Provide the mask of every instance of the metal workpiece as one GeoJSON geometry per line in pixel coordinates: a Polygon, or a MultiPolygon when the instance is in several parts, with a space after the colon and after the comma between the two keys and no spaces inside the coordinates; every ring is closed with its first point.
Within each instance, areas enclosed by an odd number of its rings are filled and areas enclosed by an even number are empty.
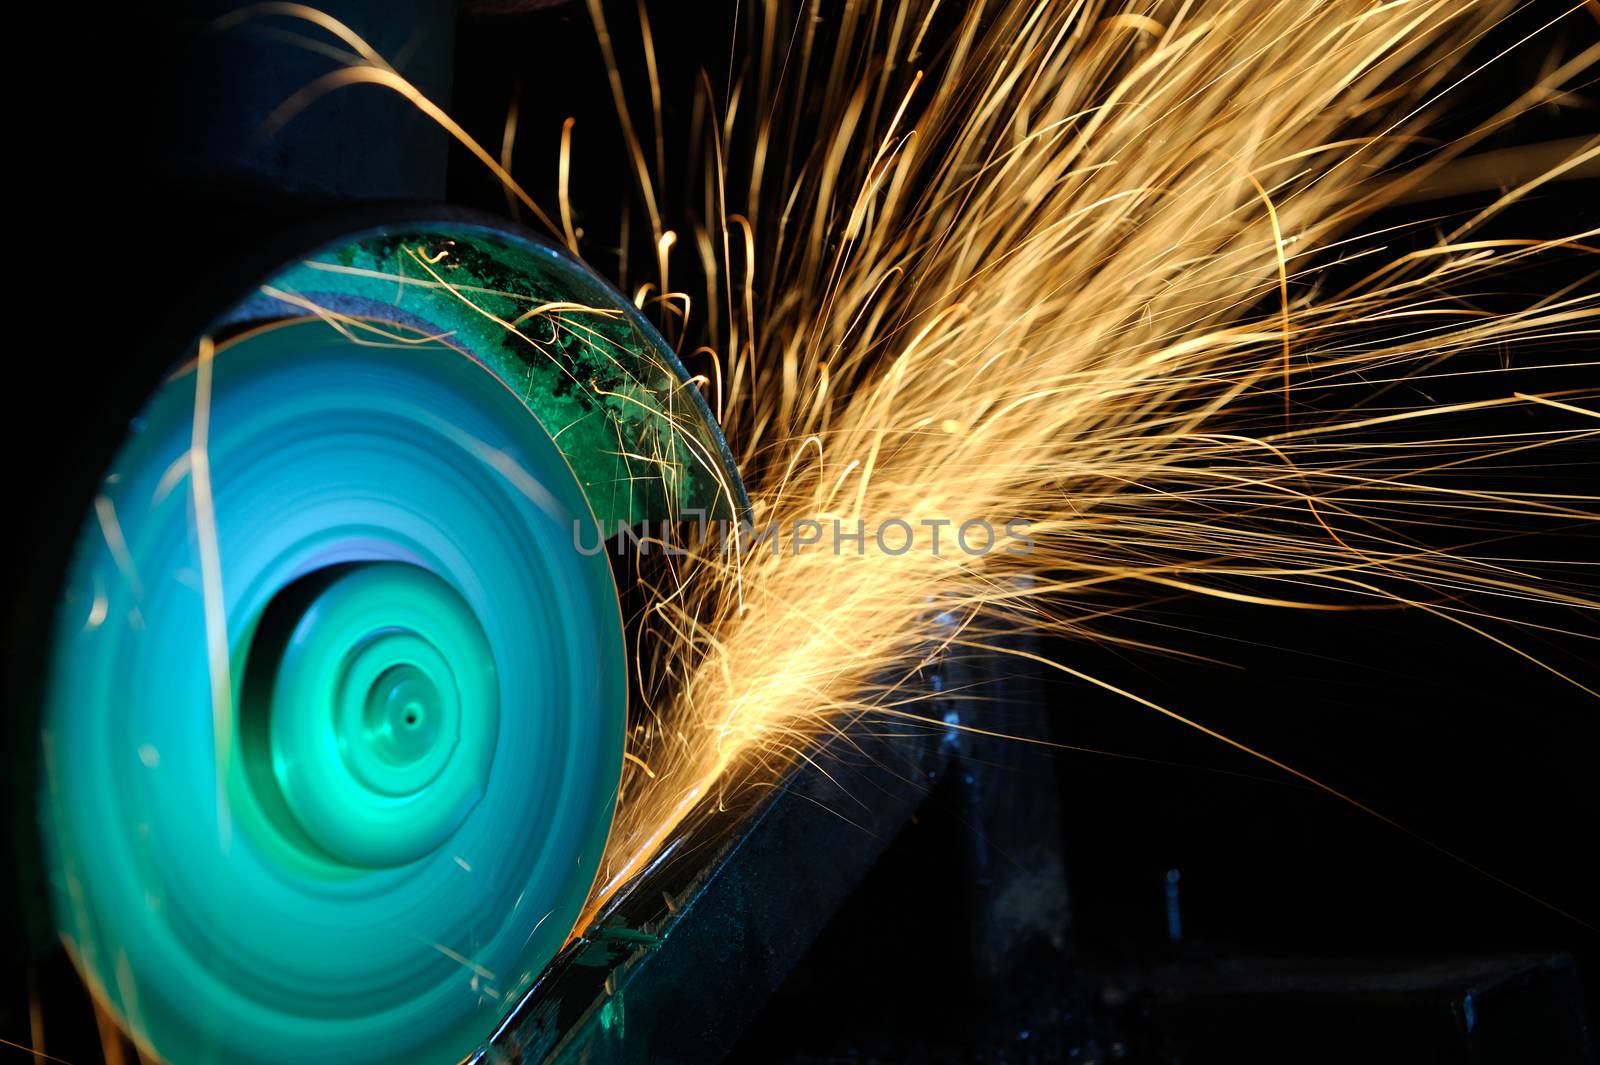
{"type": "Polygon", "coordinates": [[[817,752],[817,767],[803,768],[777,787],[768,799],[733,826],[726,816],[665,851],[661,859],[554,962],[497,1038],[487,1060],[509,1062],[705,1062],[724,1055],[902,825],[918,810],[946,763],[937,735],[908,733],[900,737],[864,738],[846,755],[836,741],[817,752]],[[864,805],[849,801],[850,794],[871,795],[864,805]]]}
{"type": "MultiPolygon", "coordinates": [[[[964,924],[990,979],[999,987],[1042,949],[1058,954],[1066,945],[1066,913],[1059,836],[1041,837],[1020,852],[1016,833],[1038,830],[1055,809],[1053,768],[1027,744],[983,737],[960,726],[989,718],[984,701],[1027,697],[1011,659],[943,659],[923,671],[925,724],[863,720],[845,736],[832,738],[752,811],[728,811],[678,841],[551,964],[482,1056],[482,1061],[520,1065],[584,1062],[694,1063],[718,1060],[728,1052],[895,837],[936,794],[959,810],[948,846],[963,852],[962,864],[981,870],[956,925],[964,924]]],[[[1043,713],[1036,705],[1020,709],[1019,718],[1043,713]]]]}

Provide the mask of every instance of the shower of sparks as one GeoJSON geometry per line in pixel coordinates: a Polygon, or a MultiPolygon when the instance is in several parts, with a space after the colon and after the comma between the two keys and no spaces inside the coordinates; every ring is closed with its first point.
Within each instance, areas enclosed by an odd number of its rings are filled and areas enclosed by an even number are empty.
{"type": "MultiPolygon", "coordinates": [[[[1031,521],[1032,554],[883,553],[869,534],[864,553],[749,549],[735,565],[714,551],[679,561],[656,591],[643,624],[639,683],[650,714],[633,739],[616,820],[588,914],[596,914],[717,796],[771,779],[825,736],[865,716],[922,721],[911,676],[934,653],[1009,653],[995,637],[1018,626],[1155,651],[1099,624],[1180,592],[1313,611],[1416,608],[1522,654],[1516,633],[1540,604],[1560,608],[1591,638],[1595,595],[1546,559],[1504,557],[1514,536],[1593,521],[1596,499],[1493,475],[1530,450],[1595,437],[1595,395],[1530,396],[1511,389],[1540,360],[1541,344],[1592,334],[1600,306],[1586,260],[1593,231],[1549,242],[1482,239],[1483,224],[1547,181],[1595,170],[1600,138],[1570,143],[1475,216],[1419,246],[1416,233],[1362,233],[1363,219],[1440,181],[1490,132],[1592,77],[1600,45],[1552,61],[1475,129],[1418,155],[1414,146],[1465,80],[1504,74],[1464,64],[1468,50],[1512,8],[1508,3],[985,3],[942,13],[937,2],[843,4],[824,33],[806,6],[767,4],[746,28],[752,65],[707,130],[702,219],[687,239],[662,228],[636,123],[623,124],[657,245],[697,248],[708,283],[697,333],[716,357],[714,402],[748,485],[757,523],[973,519],[1031,521]],[[1477,310],[1472,299],[1523,260],[1561,253],[1575,262],[1573,284],[1501,314],[1477,310]],[[1428,377],[1465,379],[1478,395],[1452,404],[1400,398],[1401,384],[1428,377]],[[1489,419],[1541,403],[1562,417],[1489,419]],[[821,134],[813,146],[795,144],[802,121],[821,134]]],[[[1059,660],[1041,663],[1169,716],[1307,780],[1292,768],[1059,660]]],[[[718,114],[708,83],[699,113],[718,114]]]]}
{"type": "MultiPolygon", "coordinates": [[[[1484,237],[1485,225],[1542,185],[1600,172],[1600,138],[1567,141],[1530,153],[1472,156],[1475,146],[1528,110],[1558,102],[1591,83],[1600,43],[1557,55],[1555,27],[1592,16],[1578,3],[1515,45],[1550,54],[1535,82],[1507,87],[1498,112],[1442,141],[1433,126],[1464,82],[1507,78],[1506,58],[1472,50],[1515,6],[1503,0],[1292,0],[888,2],[751,4],[740,24],[750,60],[692,102],[704,181],[679,204],[663,195],[663,115],[650,23],[640,6],[642,56],[620,56],[598,0],[589,1],[655,256],[653,280],[619,278],[695,364],[747,482],[756,526],[935,520],[1030,521],[1031,554],[884,553],[869,534],[862,550],[700,550],[661,566],[639,625],[640,724],[629,740],[615,824],[581,928],[716,801],[805,759],[817,740],[865,716],[922,722],[913,677],[937,653],[1009,653],[997,637],[1021,627],[1159,653],[1104,623],[1184,593],[1294,610],[1419,610],[1535,661],[1520,636],[1551,627],[1591,640],[1597,596],[1554,557],[1518,556],[1508,544],[1594,522],[1597,499],[1529,476],[1528,453],[1594,440],[1600,390],[1535,394],[1525,386],[1549,357],[1595,331],[1594,230],[1534,241],[1484,237]],[[1475,216],[1374,229],[1378,210],[1484,184],[1501,193],[1475,216]],[[1491,312],[1477,303],[1523,263],[1556,259],[1571,266],[1571,284],[1491,312]],[[672,251],[690,254],[706,288],[691,295],[668,286],[672,251]],[[648,108],[632,113],[622,71],[639,64],[649,75],[648,108]],[[1423,396],[1430,380],[1472,396],[1438,403],[1423,396]]],[[[455,135],[560,242],[580,242],[567,192],[583,161],[563,128],[557,223],[510,176],[513,112],[496,159],[341,26],[348,65],[291,99],[275,123],[339,86],[370,84],[401,93],[455,135]]],[[[1189,718],[1054,660],[1041,663],[1239,746],[1189,718]]]]}

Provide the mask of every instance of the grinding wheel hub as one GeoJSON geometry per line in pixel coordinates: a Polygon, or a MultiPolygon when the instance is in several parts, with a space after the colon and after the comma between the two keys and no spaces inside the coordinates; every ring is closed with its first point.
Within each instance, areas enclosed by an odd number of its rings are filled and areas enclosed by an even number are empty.
{"type": "Polygon", "coordinates": [[[576,546],[594,540],[594,524],[661,516],[665,500],[727,511],[738,489],[719,434],[676,360],[628,303],[571,261],[534,242],[466,224],[364,233],[294,262],[216,324],[224,336],[208,359],[179,366],[150,397],[105,475],[78,537],[55,623],[42,723],[41,823],[57,928],[87,983],[147,1053],[174,1063],[453,1062],[474,1054],[565,941],[600,863],[619,779],[626,714],[626,669],[618,601],[608,559],[576,546]],[[591,319],[504,326],[529,306],[597,307],[591,319]],[[649,453],[654,483],[627,464],[649,453]],[[412,284],[421,261],[438,283],[412,284]]]}

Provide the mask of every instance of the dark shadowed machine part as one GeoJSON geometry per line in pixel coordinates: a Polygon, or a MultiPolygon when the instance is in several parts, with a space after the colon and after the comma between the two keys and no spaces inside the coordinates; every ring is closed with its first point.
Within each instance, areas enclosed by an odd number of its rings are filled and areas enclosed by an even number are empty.
{"type": "MultiPolygon", "coordinates": [[[[213,185],[231,183],[283,196],[342,201],[443,200],[445,188],[448,133],[410,103],[389,90],[334,92],[319,98],[294,96],[337,71],[339,57],[320,42],[335,40],[308,24],[273,17],[272,6],[214,0],[204,4],[173,5],[188,10],[171,24],[177,58],[168,87],[191,104],[172,111],[172,165],[177,172],[213,185]],[[268,123],[287,104],[299,113],[268,135],[268,123]]],[[[426,97],[445,109],[450,106],[455,24],[454,4],[437,0],[332,0],[313,5],[319,13],[352,29],[426,97]]]]}

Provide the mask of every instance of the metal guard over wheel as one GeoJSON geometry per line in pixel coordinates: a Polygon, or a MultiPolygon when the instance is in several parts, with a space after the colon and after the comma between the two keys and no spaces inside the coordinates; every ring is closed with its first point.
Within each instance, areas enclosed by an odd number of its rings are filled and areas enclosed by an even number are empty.
{"type": "Polygon", "coordinates": [[[450,1062],[472,1056],[565,940],[590,885],[607,835],[622,753],[627,683],[617,599],[606,557],[576,550],[576,533],[597,520],[668,516],[681,506],[736,510],[737,487],[720,436],[668,350],[618,297],[566,259],[530,242],[460,226],[361,235],[285,269],[218,324],[232,335],[167,378],[131,429],[82,527],[58,613],[43,718],[41,819],[58,928],[85,979],[148,1053],[173,1063],[450,1062]],[[627,466],[650,455],[651,476],[627,466]]]}

